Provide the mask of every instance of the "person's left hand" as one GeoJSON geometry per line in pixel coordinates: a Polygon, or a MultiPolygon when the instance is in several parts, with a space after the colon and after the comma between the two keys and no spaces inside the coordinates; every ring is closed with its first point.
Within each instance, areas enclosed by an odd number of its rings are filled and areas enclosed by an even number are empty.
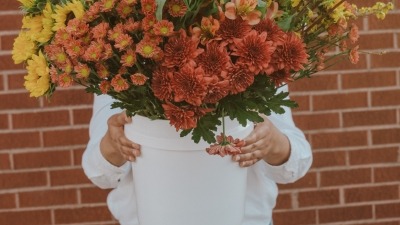
{"type": "Polygon", "coordinates": [[[280,165],[287,161],[290,155],[290,144],[288,138],[275,127],[272,123],[266,116],[262,116],[264,121],[255,125],[254,129],[244,140],[246,145],[241,148],[242,153],[233,156],[233,160],[239,163],[240,167],[246,167],[250,166],[254,164],[260,160],[264,160],[268,163],[272,165],[280,165]]]}

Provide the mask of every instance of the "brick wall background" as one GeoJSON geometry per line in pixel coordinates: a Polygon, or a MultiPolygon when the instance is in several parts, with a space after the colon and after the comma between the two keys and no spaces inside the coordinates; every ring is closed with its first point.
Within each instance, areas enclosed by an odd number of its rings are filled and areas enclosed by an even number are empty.
{"type": "MultiPolygon", "coordinates": [[[[311,171],[297,183],[280,186],[280,194],[274,215],[275,225],[325,224],[336,225],[400,225],[400,5],[396,0],[396,10],[387,16],[387,20],[378,22],[373,17],[359,21],[361,32],[361,49],[369,51],[388,51],[385,55],[361,55],[360,62],[356,67],[347,63],[342,63],[309,79],[291,85],[292,96],[301,106],[294,111],[294,118],[298,126],[304,130],[313,147],[314,161],[311,171]]],[[[25,71],[21,65],[14,65],[10,57],[13,40],[18,33],[21,25],[21,15],[16,0],[0,0],[0,225],[49,225],[74,224],[85,225],[116,224],[105,205],[107,192],[94,187],[84,175],[80,165],[81,156],[88,138],[88,124],[91,113],[92,97],[79,88],[58,91],[49,103],[44,99],[30,98],[22,85],[25,71]]],[[[359,0],[365,3],[372,1],[359,0]]]]}

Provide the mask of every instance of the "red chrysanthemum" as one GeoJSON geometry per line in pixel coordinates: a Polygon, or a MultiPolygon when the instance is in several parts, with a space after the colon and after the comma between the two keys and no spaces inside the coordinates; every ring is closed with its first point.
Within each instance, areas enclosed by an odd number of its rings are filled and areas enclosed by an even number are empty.
{"type": "Polygon", "coordinates": [[[349,59],[352,64],[357,64],[359,60],[359,54],[358,50],[359,46],[358,45],[356,46],[349,51],[349,59]]]}
{"type": "Polygon", "coordinates": [[[194,111],[187,109],[181,108],[172,104],[168,102],[167,104],[163,104],[162,106],[164,110],[164,113],[166,117],[170,122],[171,125],[175,127],[177,131],[180,129],[191,129],[196,127],[197,123],[197,122],[194,111]]]}
{"type": "Polygon", "coordinates": [[[205,52],[204,52],[197,57],[196,61],[204,70],[207,76],[215,75],[219,76],[223,70],[224,72],[228,67],[231,61],[229,56],[226,50],[225,44],[219,44],[216,42],[212,42],[208,44],[207,44],[205,52]]]}
{"type": "Polygon", "coordinates": [[[199,40],[191,38],[187,36],[185,30],[180,30],[178,35],[169,38],[168,43],[164,47],[164,59],[163,66],[171,68],[176,66],[181,67],[186,64],[194,65],[194,59],[205,50],[198,48],[199,40]]]}
{"type": "Polygon", "coordinates": [[[237,64],[230,68],[227,76],[229,81],[230,87],[230,93],[232,94],[236,94],[245,91],[254,81],[254,74],[248,70],[247,66],[242,64],[237,64]]]}
{"type": "Polygon", "coordinates": [[[271,59],[271,56],[274,51],[275,47],[273,46],[271,41],[266,40],[267,35],[266,31],[260,34],[253,30],[247,35],[242,39],[234,39],[234,43],[235,43],[232,55],[238,56],[239,58],[237,62],[241,63],[246,65],[253,74],[257,74],[268,67],[269,63],[271,59]]]}
{"type": "Polygon", "coordinates": [[[172,100],[173,98],[173,90],[171,85],[171,81],[173,76],[173,71],[164,67],[161,67],[153,72],[153,75],[151,85],[152,90],[155,96],[156,97],[161,100],[165,101],[172,100]]]}
{"type": "Polygon", "coordinates": [[[305,44],[303,43],[301,38],[294,33],[288,33],[285,37],[284,41],[282,45],[277,46],[275,52],[273,53],[269,68],[265,71],[268,75],[275,71],[284,69],[289,71],[293,70],[294,71],[298,71],[304,68],[304,64],[308,62],[305,44]]]}
{"type": "Polygon", "coordinates": [[[284,31],[277,25],[275,21],[269,18],[264,18],[266,19],[261,20],[259,24],[255,25],[253,28],[260,34],[263,32],[267,32],[267,36],[266,40],[268,41],[272,41],[273,46],[280,45],[283,43],[285,35],[286,35],[284,31]]]}
{"type": "Polygon", "coordinates": [[[232,43],[234,38],[242,38],[248,34],[251,30],[252,29],[250,25],[240,17],[238,17],[234,20],[228,19],[223,20],[220,24],[219,30],[217,31],[217,35],[224,40],[225,40],[229,43],[232,43]]]}
{"type": "Polygon", "coordinates": [[[204,99],[204,103],[209,103],[214,104],[221,100],[222,98],[226,97],[229,93],[230,88],[229,87],[229,80],[219,80],[218,77],[214,76],[210,78],[206,78],[206,79],[210,79],[210,81],[208,81],[206,97],[205,95],[204,99]]]}
{"type": "Polygon", "coordinates": [[[353,44],[357,42],[359,38],[359,32],[358,27],[357,25],[353,23],[351,26],[350,30],[348,34],[348,36],[350,40],[351,43],[353,44]]]}
{"type": "Polygon", "coordinates": [[[279,70],[275,71],[271,74],[269,76],[272,80],[274,83],[276,87],[278,87],[285,83],[288,83],[294,80],[293,79],[291,76],[292,75],[289,71],[282,69],[283,70],[279,70]]]}
{"type": "Polygon", "coordinates": [[[245,144],[244,140],[236,139],[235,139],[231,136],[227,136],[221,133],[221,135],[217,135],[217,143],[210,146],[210,147],[206,148],[207,153],[211,155],[219,155],[223,157],[227,155],[234,155],[240,153],[241,153],[241,149],[245,144]]]}
{"type": "Polygon", "coordinates": [[[174,73],[174,77],[173,77],[171,85],[174,92],[174,101],[178,102],[185,101],[190,104],[197,106],[201,105],[203,99],[207,92],[207,85],[204,79],[204,70],[200,67],[194,68],[189,65],[185,65],[187,66],[182,67],[179,71],[174,73]]]}

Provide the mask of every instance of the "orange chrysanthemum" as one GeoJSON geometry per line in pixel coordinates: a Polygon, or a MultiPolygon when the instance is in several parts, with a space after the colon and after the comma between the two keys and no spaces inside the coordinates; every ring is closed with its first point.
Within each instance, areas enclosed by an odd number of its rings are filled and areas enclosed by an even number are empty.
{"type": "Polygon", "coordinates": [[[87,64],[85,64],[77,63],[79,64],[74,67],[74,71],[76,72],[76,77],[79,78],[84,78],[84,79],[89,77],[91,71],[87,64]]]}
{"type": "Polygon", "coordinates": [[[91,29],[90,31],[93,37],[93,38],[98,39],[102,39],[106,37],[107,35],[107,33],[110,28],[110,27],[109,23],[105,22],[102,22],[92,28],[91,29]]]}
{"type": "Polygon", "coordinates": [[[110,89],[111,89],[111,83],[108,81],[106,80],[104,80],[100,82],[99,88],[102,93],[103,94],[107,94],[110,89]]]}
{"type": "Polygon", "coordinates": [[[83,17],[81,18],[86,22],[91,22],[98,18],[100,15],[102,3],[100,2],[94,2],[85,13],[83,17]]]}
{"type": "Polygon", "coordinates": [[[164,108],[164,113],[166,117],[170,122],[171,125],[175,127],[177,131],[181,129],[185,130],[186,129],[191,129],[196,127],[197,123],[197,122],[194,111],[193,110],[181,108],[176,106],[171,103],[168,102],[167,104],[162,104],[163,110],[164,108]]]}
{"type": "Polygon", "coordinates": [[[162,51],[160,47],[159,47],[154,43],[150,41],[146,40],[143,39],[143,40],[139,42],[136,46],[136,52],[146,58],[152,58],[158,55],[160,51],[162,51]]]}
{"type": "Polygon", "coordinates": [[[220,38],[229,43],[232,43],[234,38],[242,38],[248,34],[251,30],[251,26],[246,23],[241,17],[239,17],[234,20],[226,19],[222,21],[220,25],[220,29],[217,32],[217,34],[220,38]]]}
{"type": "Polygon", "coordinates": [[[239,58],[237,62],[245,64],[253,74],[258,74],[263,70],[268,68],[269,63],[271,59],[271,56],[274,51],[275,47],[273,46],[271,41],[266,40],[267,35],[266,31],[260,34],[253,30],[247,35],[242,39],[234,39],[234,44],[235,42],[234,49],[232,55],[238,56],[239,58]]]}
{"type": "Polygon", "coordinates": [[[72,59],[76,59],[80,56],[85,52],[85,50],[83,46],[82,40],[72,39],[64,46],[67,53],[72,59]]]}
{"type": "Polygon", "coordinates": [[[232,94],[236,94],[245,91],[254,81],[254,75],[253,73],[249,71],[247,66],[242,64],[235,64],[234,66],[230,68],[227,76],[229,81],[230,87],[230,93],[232,94]]]}
{"type": "Polygon", "coordinates": [[[275,71],[284,69],[289,71],[293,70],[294,71],[298,71],[304,68],[304,64],[308,63],[308,56],[306,52],[305,44],[303,43],[301,38],[294,33],[288,33],[285,37],[284,41],[282,45],[277,46],[275,52],[273,53],[269,68],[265,71],[268,75],[275,71]]]}
{"type": "Polygon", "coordinates": [[[101,0],[101,4],[102,2],[100,9],[103,12],[108,12],[112,10],[115,6],[116,2],[116,0],[101,0]]]}
{"type": "Polygon", "coordinates": [[[68,21],[68,24],[65,29],[67,32],[75,37],[81,37],[85,35],[89,30],[89,25],[84,22],[80,19],[75,18],[68,21]]]}
{"type": "Polygon", "coordinates": [[[116,8],[117,11],[119,16],[122,18],[126,19],[133,11],[133,7],[129,4],[125,2],[121,1],[122,2],[119,2],[116,8]]]}
{"type": "Polygon", "coordinates": [[[154,25],[153,30],[155,35],[158,35],[166,37],[171,36],[173,33],[174,26],[173,23],[167,20],[163,20],[159,21],[154,25]]]}
{"type": "Polygon", "coordinates": [[[212,42],[206,45],[206,49],[203,53],[198,56],[196,60],[197,64],[203,68],[207,76],[215,75],[220,76],[221,72],[226,70],[229,66],[231,62],[230,58],[227,51],[226,50],[226,44],[219,44],[216,42],[212,42]]]}
{"type": "Polygon", "coordinates": [[[106,66],[103,64],[99,63],[95,65],[97,75],[101,78],[104,79],[109,76],[110,73],[106,66]]]}
{"type": "Polygon", "coordinates": [[[86,50],[82,57],[85,61],[88,61],[95,62],[100,60],[102,56],[103,50],[103,46],[102,46],[97,42],[96,41],[92,41],[88,48],[86,50]]]}
{"type": "Polygon", "coordinates": [[[148,79],[148,77],[141,73],[136,73],[130,76],[131,82],[135,85],[140,86],[145,84],[148,79]]]}
{"type": "Polygon", "coordinates": [[[133,32],[137,31],[140,27],[140,23],[139,22],[135,22],[132,18],[129,18],[124,24],[124,30],[127,32],[133,32]]]}
{"type": "Polygon", "coordinates": [[[116,92],[120,92],[128,89],[129,87],[129,85],[127,81],[119,74],[114,77],[113,77],[111,81],[111,85],[114,89],[116,92]]]}
{"type": "Polygon", "coordinates": [[[148,15],[146,16],[145,16],[141,22],[141,25],[144,31],[148,31],[151,30],[156,23],[157,21],[156,17],[152,15],[148,15]]]}
{"type": "Polygon", "coordinates": [[[187,7],[185,3],[181,0],[172,0],[168,2],[168,13],[173,17],[180,17],[184,16],[187,11],[187,7]]]}
{"type": "Polygon", "coordinates": [[[161,100],[165,101],[172,100],[173,98],[173,89],[171,85],[171,81],[173,77],[173,71],[167,68],[163,67],[161,67],[154,71],[153,74],[151,85],[152,91],[153,89],[154,96],[161,100]]]}
{"type": "Polygon", "coordinates": [[[141,0],[140,3],[141,1],[141,6],[142,12],[146,15],[154,15],[155,12],[157,8],[156,1],[154,0],[141,0]]]}
{"type": "Polygon", "coordinates": [[[266,18],[262,20],[259,23],[252,28],[255,29],[260,35],[262,32],[266,32],[267,33],[267,37],[266,40],[268,41],[272,41],[272,42],[274,46],[279,45],[281,45],[283,43],[285,35],[284,31],[277,25],[275,21],[269,18],[266,18]]]}
{"type": "Polygon", "coordinates": [[[171,68],[176,66],[181,67],[186,64],[194,65],[194,59],[205,50],[198,48],[199,40],[191,38],[187,36],[185,30],[180,30],[178,35],[173,37],[169,38],[168,43],[164,47],[164,61],[162,65],[171,68]]]}
{"type": "Polygon", "coordinates": [[[201,105],[204,98],[207,93],[207,85],[204,79],[204,70],[200,67],[194,68],[189,65],[185,65],[187,66],[182,67],[179,71],[174,73],[174,78],[171,82],[171,85],[174,92],[174,101],[178,102],[185,101],[190,104],[197,106],[201,105]]]}
{"type": "Polygon", "coordinates": [[[359,54],[358,50],[359,46],[358,45],[356,46],[349,51],[349,59],[352,64],[357,64],[359,60],[359,54]]]}
{"type": "Polygon", "coordinates": [[[121,51],[125,50],[127,47],[132,46],[133,42],[132,37],[127,34],[120,34],[115,40],[115,42],[114,47],[121,51]]]}
{"type": "Polygon", "coordinates": [[[71,86],[72,85],[74,80],[73,80],[72,76],[66,73],[62,73],[64,74],[59,75],[58,82],[59,86],[62,87],[66,88],[71,86]]]}
{"type": "Polygon", "coordinates": [[[359,37],[359,34],[357,25],[353,23],[351,26],[350,30],[348,34],[348,36],[350,40],[351,43],[353,44],[357,42],[359,37]]]}
{"type": "Polygon", "coordinates": [[[129,49],[121,56],[121,58],[120,62],[123,66],[128,67],[132,67],[136,62],[136,55],[134,51],[135,50],[129,49]]]}
{"type": "Polygon", "coordinates": [[[124,25],[121,23],[116,24],[113,28],[113,29],[108,31],[108,39],[114,41],[121,35],[124,34],[124,25]]]}

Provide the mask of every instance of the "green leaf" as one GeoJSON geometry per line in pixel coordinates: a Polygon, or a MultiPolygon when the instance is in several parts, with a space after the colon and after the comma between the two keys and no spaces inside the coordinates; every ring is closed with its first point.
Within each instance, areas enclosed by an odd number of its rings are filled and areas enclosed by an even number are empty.
{"type": "Polygon", "coordinates": [[[184,137],[188,135],[193,129],[187,129],[182,131],[181,130],[180,137],[184,137]]]}
{"type": "Polygon", "coordinates": [[[289,31],[290,30],[292,21],[294,17],[294,15],[287,15],[287,14],[283,16],[282,19],[280,19],[277,23],[280,28],[285,31],[289,31]]]}
{"type": "Polygon", "coordinates": [[[208,143],[210,144],[216,142],[215,133],[212,131],[217,131],[217,126],[222,124],[221,123],[218,117],[214,115],[204,115],[198,122],[197,127],[194,128],[192,134],[192,141],[193,139],[195,143],[197,143],[202,139],[208,143]]]}
{"type": "Polygon", "coordinates": [[[162,20],[162,15],[164,6],[166,2],[166,0],[156,0],[157,5],[156,16],[157,20],[160,20],[158,21],[162,20]]]}

